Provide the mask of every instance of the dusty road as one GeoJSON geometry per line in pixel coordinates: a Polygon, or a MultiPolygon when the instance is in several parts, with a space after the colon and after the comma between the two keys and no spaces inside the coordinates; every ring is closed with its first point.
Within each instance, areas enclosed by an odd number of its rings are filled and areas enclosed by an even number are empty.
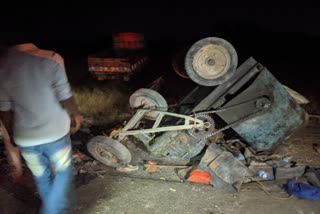
{"type": "Polygon", "coordinates": [[[222,191],[215,191],[209,186],[190,183],[185,183],[171,182],[159,180],[134,179],[126,177],[105,177],[96,179],[89,184],[81,187],[77,190],[77,202],[74,208],[74,213],[81,213],[104,214],[102,213],[127,214],[147,213],[190,214],[195,213],[199,214],[222,213],[249,213],[272,214],[315,213],[320,213],[320,203],[301,200],[291,197],[288,199],[286,194],[280,191],[273,185],[267,185],[271,188],[270,196],[260,189],[258,184],[243,185],[241,192],[233,194],[222,191]]]}
{"type": "MultiPolygon", "coordinates": [[[[237,213],[242,214],[246,213],[275,214],[293,214],[295,213],[302,214],[320,213],[320,203],[300,200],[293,197],[287,198],[288,196],[273,185],[266,185],[270,191],[271,197],[262,191],[258,184],[243,185],[241,192],[237,193],[230,193],[219,190],[214,190],[209,186],[190,183],[183,183],[160,180],[154,180],[134,178],[119,176],[103,176],[90,181],[89,184],[79,187],[75,192],[76,202],[73,206],[73,213],[94,214],[102,214],[106,213],[119,214],[155,214],[159,213],[164,214],[186,214],[237,213]]],[[[37,200],[34,195],[26,195],[23,197],[29,197],[28,201],[15,198],[10,194],[0,189],[0,202],[2,214],[27,213],[36,213],[36,207],[32,200],[37,200]]]]}

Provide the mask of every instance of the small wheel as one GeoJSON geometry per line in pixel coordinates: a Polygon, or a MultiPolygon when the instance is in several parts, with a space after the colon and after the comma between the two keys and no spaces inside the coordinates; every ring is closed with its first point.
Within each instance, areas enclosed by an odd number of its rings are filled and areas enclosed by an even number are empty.
{"type": "Polygon", "coordinates": [[[132,158],[130,152],[124,145],[117,141],[110,138],[108,138],[104,136],[97,136],[90,139],[90,140],[87,145],[87,148],[89,152],[95,159],[108,166],[114,167],[118,167],[130,163],[132,158]]]}
{"type": "Polygon", "coordinates": [[[228,42],[220,38],[214,37],[210,37],[201,40],[192,45],[187,53],[185,61],[185,65],[186,71],[188,75],[192,80],[200,85],[207,86],[215,86],[227,81],[229,79],[230,79],[235,72],[237,67],[238,59],[237,54],[233,46],[228,42]]]}
{"type": "MultiPolygon", "coordinates": [[[[151,89],[141,88],[133,93],[130,97],[129,101],[131,108],[138,109],[140,108],[145,109],[158,110],[162,111],[166,111],[168,110],[168,106],[166,101],[161,94],[151,89]]],[[[155,120],[157,117],[157,113],[151,112],[145,114],[145,118],[151,120],[155,120]]]]}

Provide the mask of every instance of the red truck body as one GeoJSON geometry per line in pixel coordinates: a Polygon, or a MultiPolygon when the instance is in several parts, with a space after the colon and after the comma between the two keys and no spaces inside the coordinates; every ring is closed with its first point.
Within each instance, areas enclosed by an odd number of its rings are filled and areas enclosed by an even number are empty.
{"type": "Polygon", "coordinates": [[[138,72],[144,67],[148,60],[148,58],[144,50],[144,38],[142,34],[129,32],[122,33],[118,33],[113,35],[113,49],[107,50],[99,53],[88,55],[88,69],[91,74],[98,80],[111,79],[118,79],[129,80],[132,76],[138,72]]]}

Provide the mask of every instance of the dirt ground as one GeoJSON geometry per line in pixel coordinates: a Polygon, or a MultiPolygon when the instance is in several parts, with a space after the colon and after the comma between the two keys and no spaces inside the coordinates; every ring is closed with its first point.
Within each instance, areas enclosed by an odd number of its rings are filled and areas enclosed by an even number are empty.
{"type": "MultiPolygon", "coordinates": [[[[263,184],[268,190],[270,195],[263,191],[260,185],[256,183],[244,184],[239,193],[231,193],[220,190],[213,190],[211,186],[204,185],[193,183],[185,183],[169,180],[161,179],[139,178],[133,177],[126,175],[109,175],[99,176],[88,183],[76,189],[72,213],[94,214],[115,213],[113,214],[160,213],[179,213],[183,214],[202,213],[200,214],[221,213],[274,213],[288,214],[295,213],[320,213],[320,203],[302,200],[300,200],[294,197],[290,197],[278,187],[286,181],[278,182],[265,183],[263,184]]],[[[2,208],[1,214],[22,213],[37,213],[38,201],[35,195],[25,195],[17,198],[0,188],[0,204],[2,208]]]]}
{"type": "Polygon", "coordinates": [[[275,185],[267,185],[276,189],[268,195],[260,189],[258,184],[243,185],[241,192],[234,194],[228,193],[221,190],[214,190],[209,186],[198,184],[188,183],[170,182],[159,180],[151,180],[123,177],[106,177],[93,180],[90,184],[80,187],[77,191],[78,200],[73,213],[91,213],[95,214],[102,213],[166,213],[170,214],[177,213],[182,214],[201,213],[205,214],[216,213],[278,213],[288,214],[295,213],[320,213],[320,203],[300,200],[293,197],[287,198],[288,196],[280,191],[275,185]]]}

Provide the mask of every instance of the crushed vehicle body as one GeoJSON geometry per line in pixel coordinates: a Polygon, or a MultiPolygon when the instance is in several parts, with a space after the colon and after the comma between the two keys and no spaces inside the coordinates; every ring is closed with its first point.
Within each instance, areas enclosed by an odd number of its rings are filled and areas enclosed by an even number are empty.
{"type": "Polygon", "coordinates": [[[187,52],[185,62],[186,74],[198,85],[173,108],[168,107],[165,99],[156,91],[149,89],[139,89],[130,96],[130,106],[137,111],[120,131],[109,138],[98,136],[90,140],[88,144],[88,150],[95,158],[112,167],[129,164],[131,160],[131,153],[125,146],[125,141],[130,140],[144,144],[150,155],[149,160],[154,160],[162,164],[186,165],[196,157],[201,156],[196,168],[209,174],[211,178],[210,182],[215,188],[227,187],[238,190],[243,182],[247,182],[257,175],[258,167],[252,167],[252,161],[250,157],[271,154],[278,145],[283,142],[307,122],[307,114],[299,105],[284,86],[275,78],[267,68],[251,57],[237,68],[238,59],[236,51],[230,43],[220,38],[210,37],[196,42],[187,52]]]}

